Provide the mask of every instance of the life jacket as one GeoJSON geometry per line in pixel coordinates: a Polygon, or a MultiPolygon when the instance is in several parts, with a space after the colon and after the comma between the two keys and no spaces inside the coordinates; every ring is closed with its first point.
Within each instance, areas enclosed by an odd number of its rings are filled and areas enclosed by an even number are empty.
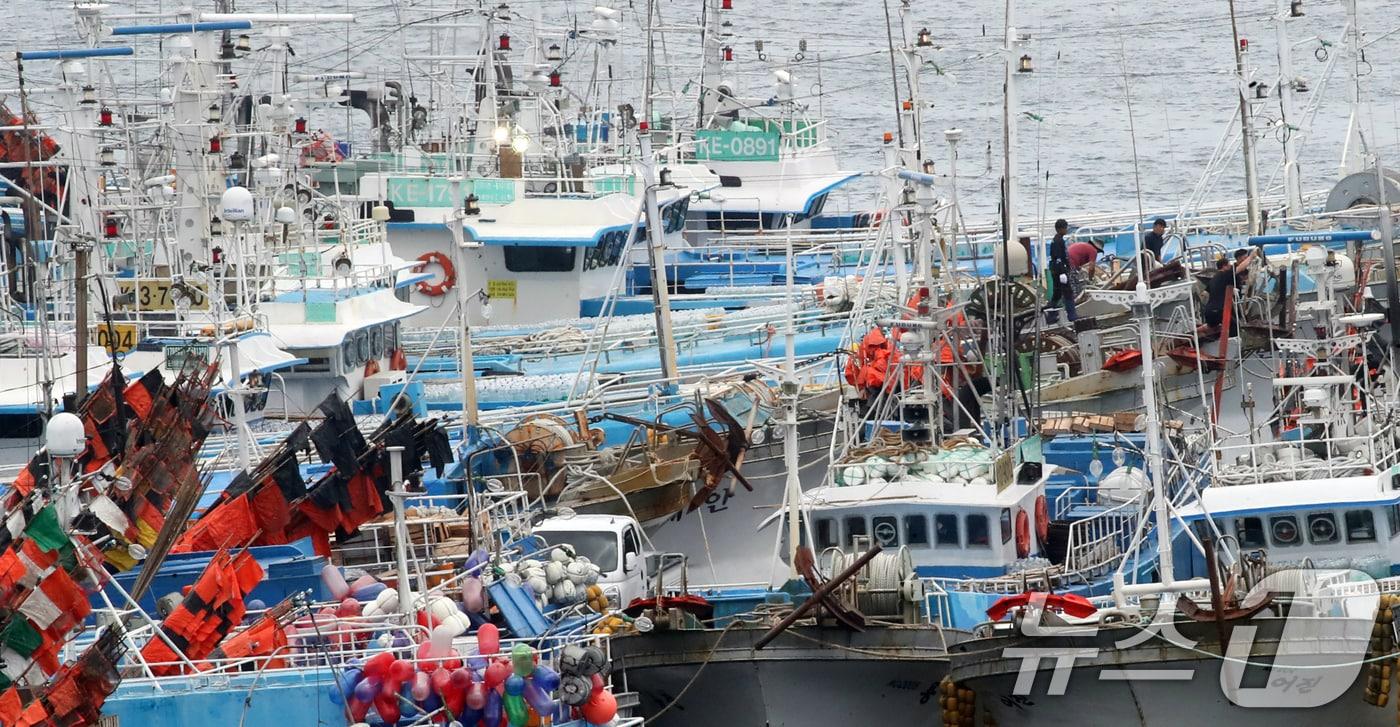
{"type": "Polygon", "coordinates": [[[883,386],[894,352],[892,342],[877,325],[871,329],[863,338],[848,361],[845,371],[845,378],[848,383],[863,390],[876,390],[883,386]]]}

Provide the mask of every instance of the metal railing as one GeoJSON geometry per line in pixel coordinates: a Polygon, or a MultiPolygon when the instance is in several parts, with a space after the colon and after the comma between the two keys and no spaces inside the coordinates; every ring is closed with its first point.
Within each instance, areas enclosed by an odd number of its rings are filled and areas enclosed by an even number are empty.
{"type": "Polygon", "coordinates": [[[1064,566],[1066,571],[1088,578],[1099,577],[1116,569],[1125,556],[1125,547],[1132,538],[1143,510],[1144,495],[1137,495],[1126,501],[1085,519],[1074,521],[1070,524],[1064,566]]]}

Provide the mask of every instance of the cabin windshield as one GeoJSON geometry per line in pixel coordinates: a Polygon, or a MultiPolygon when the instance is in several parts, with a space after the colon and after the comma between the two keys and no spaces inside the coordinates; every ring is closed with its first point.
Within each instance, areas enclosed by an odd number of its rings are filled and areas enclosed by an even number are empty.
{"type": "Polygon", "coordinates": [[[577,555],[585,556],[605,573],[616,570],[618,563],[618,548],[616,534],[609,532],[587,531],[550,531],[535,533],[550,546],[565,544],[571,545],[577,555]]]}

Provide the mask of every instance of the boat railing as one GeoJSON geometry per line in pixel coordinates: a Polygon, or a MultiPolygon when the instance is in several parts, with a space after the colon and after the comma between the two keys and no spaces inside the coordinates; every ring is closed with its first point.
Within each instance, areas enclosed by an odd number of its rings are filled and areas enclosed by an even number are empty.
{"type": "Polygon", "coordinates": [[[478,521],[490,529],[480,535],[488,537],[493,546],[502,541],[511,542],[530,533],[531,499],[528,493],[522,489],[495,492],[488,490],[476,494],[476,509],[478,521]]]}
{"type": "MultiPolygon", "coordinates": [[[[683,321],[673,326],[673,336],[679,346],[691,346],[737,336],[761,337],[753,343],[781,345],[781,337],[778,332],[786,325],[787,315],[785,308],[780,304],[769,307],[746,309],[738,312],[718,313],[692,321],[683,321]]],[[[578,335],[551,338],[542,331],[511,336],[483,336],[472,341],[478,356],[498,349],[519,357],[522,364],[553,359],[562,354],[583,352],[584,343],[578,335]]],[[[601,346],[594,346],[606,361],[610,355],[655,347],[656,332],[624,326],[615,331],[610,327],[601,346]]],[[[829,327],[846,327],[849,313],[834,312],[818,307],[802,307],[793,314],[794,322],[801,330],[823,330],[829,327]]],[[[442,338],[430,349],[423,349],[423,355],[454,357],[458,349],[458,340],[442,338]]],[[[598,328],[585,330],[574,329],[584,336],[595,335],[598,328]]],[[[415,354],[411,345],[406,345],[406,353],[415,354]]]]}
{"type": "MultiPolygon", "coordinates": [[[[757,252],[772,254],[783,253],[790,241],[795,252],[802,257],[809,257],[815,254],[865,250],[873,244],[872,236],[879,224],[873,223],[868,227],[845,228],[830,230],[751,229],[739,230],[720,229],[702,245],[690,248],[691,252],[716,254],[731,250],[757,252]]],[[[708,232],[703,228],[694,228],[694,232],[708,232]]]]}
{"type": "Polygon", "coordinates": [[[954,627],[948,592],[937,579],[925,578],[921,580],[923,584],[924,598],[922,606],[925,622],[936,625],[946,629],[954,627]]]}
{"type": "Polygon", "coordinates": [[[1121,503],[1083,519],[1071,522],[1067,541],[1064,568],[1066,572],[1087,578],[1098,578],[1116,569],[1125,556],[1125,547],[1132,539],[1142,512],[1143,496],[1139,494],[1121,503]]]}
{"type": "Polygon", "coordinates": [[[1322,435],[1281,441],[1234,443],[1219,442],[1215,448],[1222,465],[1217,468],[1213,482],[1218,485],[1256,484],[1331,478],[1374,476],[1391,468],[1400,461],[1400,452],[1394,444],[1398,429],[1394,424],[1386,423],[1375,428],[1373,433],[1358,428],[1357,433],[1332,435],[1335,426],[1324,426],[1322,435]]]}
{"type": "MultiPolygon", "coordinates": [[[[1076,503],[1098,504],[1100,492],[1100,488],[1096,485],[1075,485],[1064,488],[1056,497],[1050,512],[1052,518],[1058,518],[1063,519],[1070,508],[1076,503]]],[[[1087,481],[1082,473],[1076,473],[1081,479],[1087,481]]]]}
{"type": "MultiPolygon", "coordinates": [[[[311,609],[291,622],[295,630],[286,643],[267,654],[236,658],[209,657],[199,660],[197,672],[190,670],[190,662],[183,659],[172,662],[146,661],[136,649],[129,650],[129,658],[140,667],[140,674],[126,677],[125,682],[154,682],[157,689],[175,682],[198,681],[209,687],[226,686],[231,677],[254,671],[315,671],[318,677],[327,677],[325,669],[342,667],[365,657],[374,640],[386,634],[416,648],[404,648],[395,656],[418,667],[436,665],[439,660],[430,656],[419,657],[416,645],[430,641],[432,633],[427,627],[415,623],[401,624],[397,614],[369,617],[359,616],[335,618],[318,615],[311,609]],[[172,676],[151,676],[157,672],[177,672],[172,676]]],[[[540,663],[557,665],[563,649],[571,644],[597,646],[610,658],[608,638],[601,634],[571,632],[543,636],[533,639],[501,639],[498,653],[479,655],[489,660],[508,658],[516,644],[526,644],[533,649],[540,663]]],[[[476,639],[465,634],[455,638],[453,648],[462,656],[475,655],[476,639]]],[[[152,633],[149,624],[130,629],[126,635],[134,644],[152,633]]],[[[73,651],[73,658],[86,644],[84,638],[69,643],[66,648],[73,651]]],[[[244,623],[251,623],[260,614],[251,611],[244,623]]]]}

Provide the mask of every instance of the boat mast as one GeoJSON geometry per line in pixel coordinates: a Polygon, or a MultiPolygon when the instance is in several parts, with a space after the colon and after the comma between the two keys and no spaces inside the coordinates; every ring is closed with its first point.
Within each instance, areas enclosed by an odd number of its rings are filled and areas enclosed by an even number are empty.
{"type": "Polygon", "coordinates": [[[793,221],[790,214],[786,223],[786,270],[785,303],[786,307],[785,354],[783,377],[780,387],[780,394],[784,404],[784,462],[786,473],[786,500],[789,506],[788,520],[788,547],[789,579],[796,579],[798,575],[796,564],[800,530],[800,505],[801,489],[799,475],[799,434],[797,413],[799,387],[796,376],[795,342],[796,338],[794,287],[794,271],[795,263],[792,234],[793,221]]]}
{"type": "MultiPolygon", "coordinates": [[[[902,0],[900,10],[902,33],[905,43],[901,50],[909,88],[909,95],[902,122],[907,121],[910,127],[904,135],[905,140],[902,152],[904,168],[919,172],[928,172],[932,170],[931,162],[926,166],[924,160],[922,138],[922,119],[919,74],[922,63],[920,48],[930,42],[927,29],[915,34],[912,27],[911,14],[911,0],[902,0]]],[[[931,273],[931,250],[933,226],[929,222],[933,208],[932,184],[918,186],[921,216],[911,218],[910,232],[916,236],[915,262],[916,268],[915,282],[927,286],[931,273]]]]}
{"type": "Polygon", "coordinates": [[[1292,66],[1292,49],[1287,28],[1288,18],[1294,17],[1291,0],[1278,0],[1278,13],[1275,18],[1277,51],[1279,63],[1279,75],[1278,88],[1280,104],[1285,183],[1287,204],[1287,215],[1294,218],[1303,212],[1302,191],[1296,144],[1293,137],[1295,129],[1289,123],[1294,114],[1293,102],[1294,82],[1292,66]]]}
{"type": "Polygon", "coordinates": [[[1346,136],[1339,168],[1339,178],[1361,171],[1364,165],[1364,142],[1361,136],[1360,125],[1361,114],[1359,65],[1361,61],[1360,35],[1356,0],[1342,0],[1347,19],[1344,34],[1347,40],[1348,50],[1352,67],[1351,82],[1348,86],[1349,114],[1346,136]]]}
{"type": "Polygon", "coordinates": [[[638,125],[640,164],[644,185],[644,201],[647,217],[648,259],[652,274],[652,286],[661,372],[669,387],[679,382],[676,346],[672,326],[665,253],[665,231],[657,197],[658,185],[655,157],[652,150],[649,126],[653,100],[651,90],[654,66],[654,35],[653,10],[655,0],[647,0],[646,82],[643,103],[643,119],[638,125]]]}
{"type": "Polygon", "coordinates": [[[1257,178],[1257,168],[1254,145],[1254,128],[1251,107],[1247,92],[1248,84],[1244,53],[1248,48],[1248,41],[1242,41],[1239,34],[1234,0],[1229,0],[1229,8],[1234,46],[1243,150],[1245,165],[1248,229],[1249,234],[1261,234],[1257,178]]]}
{"type": "MultiPolygon", "coordinates": [[[[1018,141],[1017,128],[1018,100],[1015,82],[1019,60],[1016,52],[1017,48],[1014,11],[1014,0],[1005,0],[1005,42],[1003,51],[1005,58],[1004,84],[1003,153],[1003,242],[1008,245],[1015,241],[1017,188],[1015,183],[1016,151],[1018,141]]],[[[1046,245],[1042,238],[1039,251],[1042,268],[1046,265],[1046,245]]]]}
{"type": "Polygon", "coordinates": [[[722,31],[717,4],[717,0],[704,0],[701,17],[701,61],[697,107],[696,129],[705,128],[707,121],[714,111],[715,101],[710,86],[719,82],[721,76],[720,63],[720,38],[722,31]]]}
{"type": "MultiPolygon", "coordinates": [[[[474,442],[475,429],[479,422],[478,395],[475,377],[473,348],[470,330],[469,304],[476,294],[468,292],[465,286],[457,286],[457,302],[459,321],[458,329],[459,341],[460,369],[462,380],[462,399],[463,443],[474,442]]],[[[466,256],[467,244],[464,238],[464,229],[466,213],[462,177],[455,175],[450,180],[455,206],[451,218],[450,231],[453,241],[455,264],[462,270],[468,269],[469,262],[466,256]]]]}
{"type": "MultiPolygon", "coordinates": [[[[42,387],[44,394],[44,421],[53,418],[53,388],[54,382],[50,344],[48,333],[48,315],[41,304],[38,311],[38,320],[42,354],[39,359],[39,366],[42,372],[42,387]]],[[[25,204],[23,210],[27,242],[36,259],[40,256],[38,249],[41,231],[38,215],[39,211],[38,201],[43,191],[40,184],[40,190],[24,190],[25,204]]],[[[25,138],[37,144],[28,126],[31,115],[25,81],[24,55],[16,51],[15,58],[19,95],[21,107],[20,116],[25,138]]],[[[39,304],[48,299],[47,287],[52,275],[46,270],[40,275],[36,269],[35,282],[39,284],[39,296],[32,302],[39,304]]],[[[27,152],[24,161],[24,179],[34,180],[32,161],[35,155],[27,152]]],[[[8,189],[20,189],[14,184],[6,184],[8,189]]]]}

